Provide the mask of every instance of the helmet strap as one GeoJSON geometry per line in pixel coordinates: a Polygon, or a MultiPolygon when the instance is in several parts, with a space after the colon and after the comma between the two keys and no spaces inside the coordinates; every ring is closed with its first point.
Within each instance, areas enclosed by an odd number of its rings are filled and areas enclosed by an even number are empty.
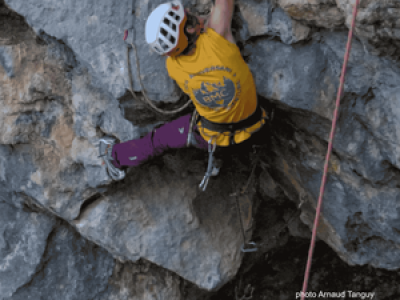
{"type": "MultiPolygon", "coordinates": [[[[197,25],[201,25],[196,16],[193,15],[187,12],[186,11],[187,19],[184,29],[185,34],[188,40],[188,46],[182,51],[180,55],[186,55],[195,47],[195,43],[200,35],[195,32],[191,34],[187,32],[187,26],[192,26],[190,27],[196,28],[197,25]]],[[[203,31],[204,27],[200,29],[203,31]]]]}

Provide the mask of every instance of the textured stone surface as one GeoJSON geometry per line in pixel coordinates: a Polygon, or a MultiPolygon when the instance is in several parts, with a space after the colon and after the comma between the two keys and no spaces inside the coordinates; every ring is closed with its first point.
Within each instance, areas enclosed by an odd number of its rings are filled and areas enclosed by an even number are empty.
{"type": "Polygon", "coordinates": [[[78,65],[72,53],[63,45],[44,35],[40,44],[36,42],[32,32],[30,38],[25,38],[23,43],[2,46],[9,54],[7,60],[15,76],[11,78],[1,69],[0,83],[2,87],[0,91],[1,110],[0,115],[2,133],[0,137],[2,157],[0,161],[2,165],[1,193],[6,194],[5,198],[10,199],[12,191],[25,193],[67,219],[73,219],[79,212],[79,208],[85,198],[95,193],[95,187],[108,182],[109,178],[98,157],[96,142],[103,133],[118,136],[122,141],[138,137],[138,133],[131,123],[122,117],[117,101],[109,98],[105,93],[94,87],[85,69],[78,68],[73,72],[69,72],[78,65]],[[62,202],[54,203],[55,199],[62,202]]]}
{"type": "Polygon", "coordinates": [[[180,286],[180,281],[179,277],[172,273],[145,262],[138,264],[126,263],[124,264],[117,262],[114,269],[113,275],[110,279],[107,289],[92,299],[97,300],[121,300],[138,299],[145,300],[149,299],[166,300],[175,299],[173,300],[188,299],[183,297],[180,286]]]}
{"type": "Polygon", "coordinates": [[[192,173],[189,165],[197,162],[181,156],[175,159],[186,161],[177,166],[183,174],[175,173],[172,177],[170,167],[158,159],[155,165],[146,165],[135,168],[135,172],[126,181],[84,209],[78,219],[73,222],[79,232],[117,256],[134,261],[143,258],[172,271],[203,288],[209,290],[219,287],[233,276],[240,265],[241,257],[239,249],[242,241],[237,216],[234,210],[235,206],[234,198],[229,196],[232,190],[230,183],[233,179],[227,175],[211,183],[206,193],[196,196],[197,186],[202,177],[202,173],[192,173]]]}
{"type": "Polygon", "coordinates": [[[241,13],[248,28],[248,33],[242,38],[246,40],[251,37],[264,35],[277,36],[286,44],[291,44],[307,38],[309,34],[310,30],[309,28],[296,21],[291,19],[280,7],[276,7],[272,1],[265,1],[261,2],[252,0],[250,1],[242,0],[237,2],[241,13]]]}
{"type": "Polygon", "coordinates": [[[73,231],[71,227],[65,224],[60,226],[60,224],[52,233],[48,241],[46,251],[43,256],[42,260],[42,264],[31,281],[21,287],[10,297],[6,300],[33,299],[64,299],[73,300],[92,299],[106,289],[114,268],[115,262],[112,256],[106,251],[83,239],[80,235],[73,231]]]}
{"type": "MultiPolygon", "coordinates": [[[[172,178],[169,171],[155,166],[150,173],[146,168],[137,169],[128,184],[123,184],[122,193],[114,188],[109,201],[111,211],[106,209],[98,197],[102,187],[110,182],[97,152],[96,142],[104,133],[116,136],[122,141],[138,137],[138,130],[123,117],[116,101],[107,92],[96,87],[95,81],[77,61],[72,52],[64,45],[44,34],[40,38],[31,33],[31,38],[9,46],[13,55],[7,59],[12,62],[15,77],[11,78],[2,69],[1,83],[4,87],[1,91],[3,109],[0,115],[2,121],[1,150],[2,175],[0,183],[2,196],[20,208],[28,196],[34,202],[68,221],[79,220],[79,230],[83,235],[101,245],[115,255],[135,261],[142,257],[174,272],[206,289],[214,289],[230,279],[239,267],[241,259],[239,248],[241,242],[236,215],[224,215],[223,210],[208,215],[209,219],[201,226],[190,204],[196,196],[196,188],[202,177],[205,166],[181,181],[172,178]],[[160,183],[155,182],[156,189],[149,189],[149,183],[153,177],[159,173],[160,183]],[[89,213],[89,221],[85,217],[92,206],[101,213],[95,218],[89,213]],[[165,214],[167,206],[174,207],[170,214],[165,214]],[[141,227],[149,230],[145,236],[141,231],[141,227]],[[152,219],[152,227],[146,224],[152,219]],[[119,234],[107,234],[114,231],[119,234]]],[[[226,195],[221,196],[222,208],[231,205],[233,200],[226,195]]]]}
{"type": "Polygon", "coordinates": [[[41,214],[25,212],[17,209],[9,204],[4,202],[0,199],[0,299],[4,299],[11,296],[17,289],[30,281],[36,272],[36,270],[41,263],[46,248],[48,235],[52,230],[55,222],[53,218],[41,214]]]}
{"type": "MultiPolygon", "coordinates": [[[[152,9],[162,2],[161,0],[155,1],[94,1],[90,0],[80,1],[39,1],[39,2],[12,0],[5,2],[9,7],[25,17],[29,25],[38,33],[42,29],[48,34],[61,40],[73,50],[80,62],[90,69],[92,76],[96,78],[95,86],[103,88],[115,97],[122,97],[129,87],[129,81],[126,58],[126,48],[123,38],[124,30],[133,28],[136,34],[136,41],[141,67],[142,80],[152,100],[177,101],[180,94],[176,86],[172,85],[172,81],[168,76],[165,67],[160,68],[165,60],[154,53],[142,42],[144,38],[144,28],[145,20],[152,9]]],[[[136,65],[132,50],[131,59],[135,90],[141,90],[136,72],[136,65]]]]}
{"type": "MultiPolygon", "coordinates": [[[[399,157],[399,125],[398,111],[400,95],[396,82],[400,82],[400,68],[389,60],[383,59],[366,53],[362,44],[354,39],[348,68],[340,117],[337,128],[330,176],[327,183],[324,207],[324,221],[325,229],[321,229],[320,237],[333,247],[349,264],[362,264],[369,263],[377,267],[393,269],[398,268],[399,253],[395,248],[399,241],[397,222],[399,216],[397,212],[398,186],[400,162],[399,157]]],[[[296,49],[275,41],[261,40],[246,46],[246,51],[253,53],[248,60],[256,79],[258,92],[265,97],[279,101],[293,108],[300,109],[304,112],[281,114],[281,118],[289,118],[293,130],[290,143],[288,132],[282,129],[277,119],[276,138],[282,143],[276,150],[277,159],[271,162],[282,175],[277,181],[287,190],[294,189],[293,200],[298,201],[300,195],[309,195],[308,201],[314,208],[318,193],[330,123],[333,115],[334,104],[340,73],[340,65],[344,55],[346,35],[341,33],[315,34],[315,42],[296,49]]],[[[311,226],[314,215],[310,207],[304,209],[302,220],[311,226]]]]}
{"type": "MultiPolygon", "coordinates": [[[[398,185],[398,169],[391,160],[387,146],[379,144],[380,140],[369,134],[366,125],[357,121],[356,115],[349,113],[346,120],[352,118],[356,121],[342,125],[344,118],[340,120],[336,139],[337,145],[331,158],[328,180],[325,191],[324,204],[318,232],[318,236],[332,247],[348,264],[370,264],[376,267],[391,269],[398,268],[399,253],[396,246],[399,242],[397,233],[398,227],[397,199],[399,194],[398,185]],[[363,145],[359,148],[358,159],[348,153],[348,149],[352,149],[357,142],[363,145]],[[351,147],[341,148],[344,143],[351,147]],[[346,131],[346,138],[342,135],[346,131]]],[[[301,219],[311,227],[323,168],[324,153],[326,149],[326,138],[329,132],[329,122],[306,113],[298,113],[288,110],[276,113],[274,140],[268,160],[273,170],[271,174],[291,199],[299,204],[303,201],[301,219]]],[[[347,105],[342,107],[344,113],[347,105]]]]}
{"type": "MultiPolygon", "coordinates": [[[[278,0],[277,2],[279,6],[287,12],[289,16],[297,20],[304,21],[309,24],[315,26],[327,28],[333,28],[344,24],[345,17],[342,10],[337,6],[337,2],[333,0],[322,0],[320,1],[316,0],[312,1],[302,0],[278,0]]],[[[350,13],[351,16],[351,10],[350,13]]]]}
{"type": "MultiPolygon", "coordinates": [[[[400,44],[399,39],[400,25],[398,17],[400,8],[400,3],[395,0],[376,1],[372,0],[360,1],[356,22],[356,28],[355,32],[358,37],[362,39],[366,51],[376,54],[393,55],[397,57],[400,55],[399,48],[400,44]]],[[[350,0],[340,0],[336,1],[328,0],[315,0],[311,1],[297,0],[278,0],[278,4],[290,17],[312,26],[327,28],[340,28],[344,26],[350,29],[351,23],[353,6],[356,1],[350,0]]]]}
{"type": "Polygon", "coordinates": [[[253,73],[257,87],[257,92],[264,97],[274,100],[279,100],[290,106],[295,108],[314,111],[330,119],[339,80],[338,75],[340,71],[340,58],[330,56],[333,52],[326,53],[319,43],[312,43],[299,48],[294,48],[276,41],[263,39],[254,44],[246,45],[245,50],[253,54],[249,57],[249,65],[253,73]]]}
{"type": "Polygon", "coordinates": [[[0,202],[0,299],[5,300],[34,299],[63,299],[74,300],[95,299],[100,300],[140,299],[145,300],[150,298],[154,299],[183,299],[180,284],[181,279],[177,275],[147,263],[134,264],[117,262],[108,252],[83,238],[69,225],[45,214],[16,208],[4,202],[0,202]]]}
{"type": "MultiPolygon", "coordinates": [[[[122,141],[137,137],[144,132],[127,121],[116,98],[132,101],[125,93],[129,85],[124,62],[125,51],[121,39],[123,28],[135,30],[145,85],[154,100],[175,101],[180,93],[167,77],[163,59],[151,53],[143,41],[143,25],[148,13],[162,1],[118,2],[71,2],[6,0],[7,4],[23,16],[36,32],[45,31],[37,36],[17,15],[0,24],[0,195],[5,206],[22,208],[28,203],[34,203],[72,223],[81,234],[122,260],[136,261],[143,258],[175,273],[205,290],[217,289],[234,277],[243,261],[239,251],[241,239],[231,186],[240,186],[247,178],[234,162],[225,166],[220,176],[211,182],[206,194],[197,195],[196,189],[205,169],[204,154],[194,151],[170,153],[131,171],[123,182],[111,184],[97,155],[95,141],[105,134],[114,135],[122,141]]],[[[324,2],[279,1],[275,3],[243,0],[237,5],[248,30],[244,52],[255,77],[258,93],[276,107],[273,121],[271,145],[262,154],[262,165],[269,170],[259,177],[267,182],[255,192],[279,202],[283,194],[302,209],[293,220],[287,212],[281,220],[275,217],[274,209],[262,215],[255,226],[267,227],[270,239],[287,223],[292,236],[306,237],[309,232],[299,221],[311,226],[314,213],[347,34],[343,28],[349,25],[350,1],[324,2]],[[298,43],[309,35],[307,26],[340,30],[332,33],[315,27],[311,40],[298,43]],[[272,40],[262,35],[278,37],[272,40]]],[[[398,21],[395,17],[398,2],[362,2],[352,49],[324,204],[318,236],[350,264],[369,264],[375,267],[395,269],[400,267],[398,207],[400,155],[399,146],[400,68],[396,61],[398,21]],[[379,57],[375,53],[392,55],[394,59],[379,57]],[[386,51],[372,48],[381,42],[386,51]]],[[[139,286],[126,290],[135,279],[146,285],[156,281],[165,298],[185,297],[178,289],[178,278],[158,271],[142,277],[115,279],[116,289],[94,284],[87,297],[111,298],[156,296],[139,286]]],[[[26,274],[18,284],[5,286],[7,296],[29,280],[41,254],[39,249],[26,274]]],[[[261,256],[287,242],[280,240],[261,245],[261,256]]],[[[114,268],[114,274],[126,276],[137,270],[135,265],[114,268]]],[[[62,264],[58,257],[66,259],[69,254],[55,251],[54,258],[50,258],[52,269],[62,264]]],[[[48,286],[61,279],[46,277],[43,282],[48,286]]],[[[55,234],[53,245],[64,245],[59,235],[55,234]]],[[[20,289],[20,297],[37,292],[20,289]]],[[[86,278],[87,273],[78,273],[70,278],[86,278]]],[[[71,256],[76,268],[83,260],[71,256]]],[[[43,228],[38,248],[47,234],[43,228]]],[[[65,248],[75,248],[70,239],[65,248]]],[[[111,256],[105,256],[99,261],[108,262],[111,256]]],[[[100,273],[99,285],[106,280],[100,273]]],[[[131,55],[132,67],[135,74],[135,62],[131,55]]],[[[136,77],[135,89],[140,90],[136,77]]]]}

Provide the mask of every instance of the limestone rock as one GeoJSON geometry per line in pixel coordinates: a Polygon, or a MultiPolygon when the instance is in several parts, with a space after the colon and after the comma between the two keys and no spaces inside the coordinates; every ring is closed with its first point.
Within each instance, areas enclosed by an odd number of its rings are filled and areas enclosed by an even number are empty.
{"type": "MultiPolygon", "coordinates": [[[[123,28],[135,31],[144,83],[154,100],[175,101],[180,94],[166,74],[163,59],[151,53],[143,41],[144,19],[160,1],[115,2],[105,1],[37,1],[5,0],[8,5],[24,16],[37,35],[21,19],[19,24],[0,22],[0,105],[0,195],[5,207],[24,207],[28,201],[72,223],[83,237],[92,241],[120,259],[135,262],[143,258],[168,270],[206,290],[216,290],[234,277],[242,261],[239,249],[242,242],[233,198],[228,195],[245,180],[237,170],[224,171],[212,181],[206,193],[198,195],[196,189],[205,169],[204,156],[194,158],[189,154],[173,152],[132,170],[123,182],[111,183],[98,157],[96,141],[105,134],[114,135],[122,141],[139,137],[142,131],[126,120],[116,98],[123,98],[129,85],[124,61],[125,50],[122,40],[123,28]],[[173,164],[174,157],[181,164],[173,164]]],[[[398,2],[369,2],[361,4],[356,33],[360,39],[353,42],[332,159],[330,165],[324,205],[318,236],[350,264],[370,264],[378,268],[396,269],[400,267],[398,210],[400,156],[399,148],[400,67],[392,60],[374,55],[365,43],[393,42],[393,49],[384,53],[392,55],[398,51],[396,9],[398,2]]],[[[259,36],[245,44],[246,58],[254,74],[258,93],[275,108],[270,146],[263,155],[264,163],[270,167],[260,178],[267,182],[257,191],[276,200],[281,191],[297,205],[301,204],[301,220],[310,227],[313,219],[346,40],[347,32],[315,31],[310,42],[295,43],[308,38],[310,26],[339,30],[349,25],[350,1],[280,1],[276,3],[240,0],[239,9],[247,24],[248,36],[259,36]],[[281,41],[266,39],[262,35],[279,36],[281,41]]],[[[30,280],[43,252],[45,239],[53,225],[36,225],[37,248],[25,273],[18,281],[0,287],[6,297],[30,280]]],[[[153,273],[143,279],[144,284],[168,278],[160,287],[166,297],[184,297],[178,292],[178,277],[153,273]]],[[[116,284],[120,288],[88,295],[102,299],[124,297],[124,290],[134,279],[124,279],[116,284]]],[[[111,258],[102,252],[102,259],[108,266],[95,265],[108,274],[97,279],[103,283],[111,271],[111,258]]],[[[297,218],[288,228],[293,235],[305,237],[307,230],[299,227],[297,218]]],[[[33,215],[11,212],[5,216],[15,214],[16,224],[22,224],[22,218],[35,222],[33,215]]],[[[60,258],[71,259],[76,270],[82,259],[54,250],[60,258]]],[[[152,297],[151,291],[140,292],[140,285],[125,294],[152,297]]],[[[51,245],[63,245],[61,230],[51,245]]],[[[33,292],[33,288],[16,292],[23,297],[33,292]]],[[[52,268],[62,263],[55,258],[49,258],[52,268]]],[[[47,292],[55,281],[46,277],[47,292]]],[[[122,273],[136,272],[136,267],[126,267],[122,273]]],[[[75,245],[69,237],[66,249],[73,249],[75,245]]],[[[7,237],[0,241],[1,246],[14,239],[7,237]]],[[[78,273],[75,278],[86,278],[87,273],[78,273]]],[[[140,89],[135,75],[135,91],[140,89]]],[[[133,74],[136,67],[131,55],[133,74]]],[[[26,236],[23,230],[16,235],[26,236]]],[[[2,251],[12,251],[3,246],[2,251]]]]}
{"type": "MultiPolygon", "coordinates": [[[[387,98],[370,93],[348,95],[343,99],[329,172],[318,236],[332,247],[348,264],[370,264],[376,267],[391,269],[398,268],[399,253],[395,248],[399,242],[397,234],[398,227],[397,223],[398,217],[395,207],[398,196],[397,179],[399,167],[397,136],[397,108],[385,109],[389,106],[399,100],[398,88],[385,87],[387,98]],[[380,129],[375,131],[374,123],[379,119],[382,123],[380,129]],[[378,118],[373,116],[372,111],[383,116],[378,118]],[[379,134],[380,130],[387,130],[384,135],[379,134]]],[[[287,108],[275,113],[273,128],[277,130],[274,134],[274,142],[271,148],[275,154],[270,156],[270,164],[273,169],[274,178],[294,202],[300,204],[303,199],[301,219],[311,227],[313,221],[318,194],[330,125],[326,119],[305,111],[295,111],[287,108]]],[[[394,68],[389,64],[380,64],[380,72],[387,73],[394,68]]],[[[375,86],[374,90],[379,95],[379,87],[375,86]]]]}
{"type": "Polygon", "coordinates": [[[109,278],[111,277],[115,262],[112,256],[103,249],[97,247],[84,239],[72,230],[70,226],[63,224],[55,229],[48,241],[46,251],[43,255],[43,265],[37,271],[32,280],[25,285],[20,287],[11,297],[5,299],[9,300],[30,299],[68,299],[73,300],[92,299],[97,295],[107,288],[109,278]]]}
{"type": "Polygon", "coordinates": [[[102,196],[86,208],[78,218],[72,222],[80,233],[124,260],[136,261],[143,258],[176,273],[204,289],[211,290],[218,288],[229,280],[236,273],[241,261],[240,248],[242,241],[233,197],[229,197],[231,189],[229,185],[221,189],[225,182],[232,182],[231,176],[215,179],[208,188],[207,192],[196,196],[196,190],[202,176],[191,172],[187,164],[179,170],[185,174],[172,176],[168,168],[161,168],[156,165],[146,165],[135,168],[135,172],[128,177],[124,184],[102,196]]]}
{"type": "MultiPolygon", "coordinates": [[[[399,39],[400,25],[398,18],[400,7],[400,2],[393,0],[381,1],[368,0],[364,1],[360,1],[356,22],[355,35],[362,39],[365,48],[368,52],[380,55],[393,55],[397,57],[400,55],[399,49],[400,45],[399,39]]],[[[344,25],[349,29],[351,25],[353,5],[355,4],[355,0],[340,0],[336,1],[330,0],[314,0],[310,1],[300,0],[277,0],[278,5],[292,18],[308,25],[331,29],[340,28],[344,25]]]]}
{"type": "Polygon", "coordinates": [[[22,207],[28,198],[51,213],[77,225],[81,234],[102,246],[115,256],[136,261],[142,257],[172,271],[206,289],[216,289],[233,277],[240,265],[241,257],[239,250],[241,242],[237,216],[233,214],[224,215],[227,206],[232,205],[233,199],[228,197],[229,189],[220,198],[221,206],[219,210],[211,205],[211,194],[205,201],[208,206],[203,226],[199,224],[199,215],[191,207],[205,167],[181,180],[171,177],[170,170],[138,168],[121,188],[108,193],[109,199],[105,203],[101,197],[110,181],[98,155],[96,141],[105,134],[116,136],[122,141],[138,137],[138,130],[122,116],[118,102],[96,84],[96,77],[89,75],[88,70],[80,65],[70,48],[43,33],[37,37],[32,31],[30,37],[9,46],[9,61],[15,76],[10,79],[6,70],[0,69],[2,110],[0,114],[1,124],[0,146],[1,168],[0,179],[1,195],[16,206],[22,207]],[[159,174],[159,182],[153,181],[155,174],[159,174]],[[148,230],[145,236],[140,229],[148,230]]]}
{"type": "Polygon", "coordinates": [[[0,116],[2,133],[0,137],[2,157],[0,161],[3,167],[0,185],[4,187],[1,192],[6,193],[13,191],[23,192],[34,198],[40,203],[67,219],[73,219],[79,212],[79,208],[85,198],[96,193],[96,187],[110,181],[98,156],[96,143],[101,136],[102,132],[119,137],[120,141],[127,140],[138,136],[137,130],[126,120],[122,117],[117,100],[113,101],[93,86],[84,68],[72,74],[68,71],[78,66],[71,52],[51,38],[43,35],[41,45],[36,42],[33,35],[22,43],[3,47],[10,53],[7,64],[12,66],[14,77],[0,76],[1,87],[0,98],[2,109],[0,116]],[[56,198],[65,200],[64,204],[51,202],[56,198]],[[10,179],[14,186],[8,184],[10,179]],[[103,131],[96,131],[96,127],[103,131]]]}
{"type": "MultiPolygon", "coordinates": [[[[177,101],[180,93],[169,78],[165,67],[161,68],[163,59],[153,52],[142,42],[144,38],[144,26],[146,18],[153,8],[163,1],[132,1],[128,0],[120,1],[70,1],[66,2],[52,1],[29,2],[17,0],[6,1],[9,7],[25,17],[29,25],[38,33],[42,30],[48,34],[61,40],[73,50],[80,62],[86,66],[97,79],[95,86],[103,88],[115,97],[122,97],[129,87],[129,81],[126,56],[126,45],[123,40],[124,29],[134,29],[136,34],[135,41],[137,45],[143,82],[152,100],[177,101]]],[[[140,89],[133,52],[130,51],[134,86],[134,90],[139,91],[140,89]]]]}
{"type": "Polygon", "coordinates": [[[310,30],[309,28],[296,21],[291,19],[280,7],[276,7],[272,1],[265,1],[261,2],[252,0],[240,0],[238,4],[240,9],[241,14],[248,28],[248,36],[241,37],[245,40],[251,37],[264,35],[279,36],[283,43],[287,44],[291,44],[307,38],[309,34],[310,30]]]}
{"type": "MultiPolygon", "coordinates": [[[[395,208],[398,195],[397,178],[400,166],[399,153],[399,111],[400,91],[395,83],[400,81],[400,68],[389,61],[365,53],[361,44],[357,41],[353,41],[352,53],[350,58],[340,116],[334,144],[334,155],[331,160],[330,176],[327,183],[320,237],[330,245],[343,258],[351,264],[364,264],[369,263],[377,267],[390,268],[398,268],[399,253],[395,248],[399,241],[397,234],[397,223],[398,215],[395,208]]],[[[332,117],[340,70],[340,61],[344,54],[346,34],[332,33],[320,36],[320,43],[313,43],[295,51],[288,46],[272,41],[259,41],[252,50],[253,54],[249,62],[255,75],[259,93],[266,97],[278,100],[294,108],[300,108],[302,112],[294,113],[289,110],[275,117],[277,131],[274,135],[280,141],[285,137],[285,146],[276,150],[278,157],[273,164],[278,172],[283,172],[278,181],[297,203],[300,195],[305,195],[309,206],[304,206],[303,221],[311,226],[314,214],[312,209],[316,204],[323,167],[323,162],[330,125],[329,121],[332,117]],[[290,118],[293,125],[308,135],[296,131],[289,139],[288,132],[281,130],[287,126],[279,123],[281,118],[290,118]]]]}
{"type": "Polygon", "coordinates": [[[126,263],[123,264],[117,261],[114,268],[113,274],[106,289],[94,298],[94,300],[125,300],[132,299],[145,300],[149,299],[166,300],[174,299],[175,300],[185,299],[180,287],[180,278],[174,274],[163,269],[150,264],[147,262],[141,262],[140,264],[126,263]]]}
{"type": "Polygon", "coordinates": [[[0,299],[4,299],[10,297],[17,289],[31,281],[36,272],[37,268],[41,265],[43,256],[47,245],[47,239],[55,224],[54,219],[45,215],[36,213],[30,213],[17,209],[11,205],[2,201],[0,197],[0,299]]]}
{"type": "Polygon", "coordinates": [[[0,268],[0,299],[9,300],[30,299],[68,299],[72,300],[107,299],[128,299],[132,298],[145,300],[150,297],[159,296],[163,299],[183,299],[180,287],[180,277],[168,271],[152,265],[147,262],[139,264],[117,262],[108,252],[83,238],[68,224],[40,212],[33,212],[16,208],[4,202],[0,202],[0,268]]]}
{"type": "MultiPolygon", "coordinates": [[[[277,3],[289,16],[296,20],[300,20],[314,26],[322,27],[327,28],[334,28],[340,26],[344,23],[345,19],[343,12],[337,5],[336,1],[332,0],[278,0],[277,3]]],[[[351,10],[350,13],[351,16],[351,10]]]]}
{"type": "Polygon", "coordinates": [[[249,58],[248,62],[254,76],[258,93],[266,98],[280,101],[294,108],[302,109],[312,111],[325,117],[330,119],[332,116],[333,107],[339,80],[338,75],[340,71],[340,60],[335,55],[331,56],[332,52],[327,53],[319,43],[311,43],[299,48],[295,48],[273,40],[261,39],[255,43],[245,46],[245,50],[252,54],[249,58]]]}

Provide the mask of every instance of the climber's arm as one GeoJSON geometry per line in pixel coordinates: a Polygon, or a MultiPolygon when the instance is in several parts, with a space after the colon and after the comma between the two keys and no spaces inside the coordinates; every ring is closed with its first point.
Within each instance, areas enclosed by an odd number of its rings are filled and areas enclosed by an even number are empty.
{"type": "Polygon", "coordinates": [[[212,28],[215,31],[229,41],[235,43],[235,41],[232,35],[231,29],[231,25],[234,9],[234,0],[215,0],[215,4],[212,10],[210,18],[208,22],[208,27],[212,28]]]}

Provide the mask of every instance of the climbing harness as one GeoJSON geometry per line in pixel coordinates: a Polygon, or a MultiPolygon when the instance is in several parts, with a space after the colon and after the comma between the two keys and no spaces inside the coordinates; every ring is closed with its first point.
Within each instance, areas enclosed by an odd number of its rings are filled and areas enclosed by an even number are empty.
{"type": "Polygon", "coordinates": [[[266,117],[263,117],[263,110],[259,104],[257,104],[257,107],[254,113],[247,118],[238,122],[232,123],[217,123],[210,121],[204,117],[200,117],[201,126],[203,130],[205,129],[223,134],[229,131],[230,141],[230,145],[235,145],[234,137],[236,132],[241,130],[245,130],[259,122],[264,119],[268,119],[268,115],[266,113],[266,117]]]}
{"type": "Polygon", "coordinates": [[[328,165],[330,155],[332,151],[332,147],[335,131],[338,114],[340,103],[341,96],[343,91],[345,74],[346,73],[347,65],[351,48],[351,44],[353,31],[355,26],[355,22],[357,14],[357,10],[360,0],[356,0],[353,10],[351,27],[349,31],[348,38],[341,75],[340,81],[339,88],[336,100],[336,104],[333,117],[331,130],[329,138],[328,148],[325,161],[323,174],[318,201],[317,203],[316,214],[313,227],[312,233],[312,237],[309,249],[307,265],[305,273],[302,291],[301,296],[301,300],[304,300],[306,294],[309,276],[311,267],[313,252],[315,245],[316,240],[316,236],[319,220],[323,199],[324,190],[327,177],[328,165]]]}
{"type": "Polygon", "coordinates": [[[133,85],[133,80],[131,71],[130,67],[129,48],[132,47],[135,57],[137,70],[137,74],[142,91],[142,93],[146,103],[155,111],[162,114],[166,115],[175,114],[184,110],[190,105],[191,101],[190,99],[181,107],[177,109],[169,111],[163,110],[154,105],[151,100],[147,96],[143,83],[141,79],[140,70],[140,66],[138,57],[137,53],[137,49],[134,43],[134,39],[132,36],[132,41],[128,43],[127,39],[129,34],[128,30],[125,30],[123,39],[125,42],[127,47],[126,52],[128,70],[130,89],[130,91],[135,100],[139,100],[138,99],[134,92],[133,85]]]}
{"type": "MultiPolygon", "coordinates": [[[[216,147],[216,141],[219,136],[229,131],[230,145],[235,145],[234,137],[236,132],[242,130],[246,131],[250,127],[261,121],[264,122],[259,129],[251,133],[252,134],[261,129],[265,123],[265,119],[269,119],[268,114],[263,115],[264,111],[258,103],[255,111],[252,115],[245,119],[235,123],[215,123],[210,121],[205,118],[200,116],[201,125],[203,136],[209,136],[203,131],[206,129],[219,133],[218,137],[210,137],[208,146],[209,154],[208,167],[205,175],[200,185],[201,191],[205,191],[210,177],[218,175],[219,171],[219,167],[215,163],[214,158],[214,154],[216,147]],[[212,148],[211,146],[212,140],[214,140],[214,144],[212,148]]],[[[192,122],[195,118],[192,118],[192,122]]]]}

